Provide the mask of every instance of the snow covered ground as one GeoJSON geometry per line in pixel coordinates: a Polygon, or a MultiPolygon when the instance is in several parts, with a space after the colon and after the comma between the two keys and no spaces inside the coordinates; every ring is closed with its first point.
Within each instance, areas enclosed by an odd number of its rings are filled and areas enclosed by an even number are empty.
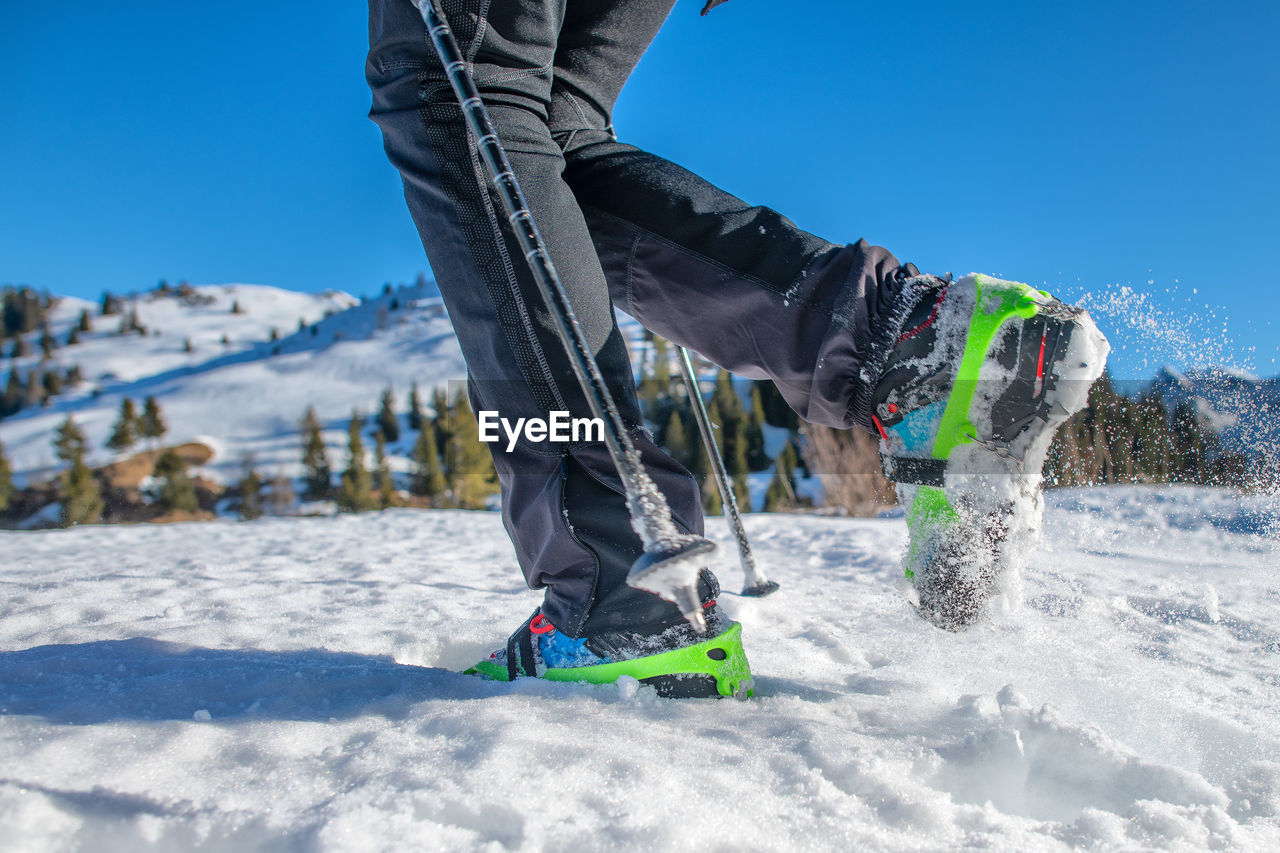
{"type": "MultiPolygon", "coordinates": [[[[753,701],[668,701],[631,687],[484,682],[452,672],[491,650],[533,607],[495,513],[402,510],[336,518],[0,533],[0,850],[785,849],[1280,849],[1280,556],[1275,499],[1185,488],[1113,488],[1053,493],[1046,514],[1046,536],[1026,576],[1024,602],[991,624],[960,635],[943,634],[912,614],[897,585],[903,521],[755,515],[746,519],[762,564],[784,587],[763,601],[724,594],[724,606],[742,622],[758,688],[753,701]]],[[[723,523],[713,518],[721,578],[730,591],[741,583],[723,523]]]]}

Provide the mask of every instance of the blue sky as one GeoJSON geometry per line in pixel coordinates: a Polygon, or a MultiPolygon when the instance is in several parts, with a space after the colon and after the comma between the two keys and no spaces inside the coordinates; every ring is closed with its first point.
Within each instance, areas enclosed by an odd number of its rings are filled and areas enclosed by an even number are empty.
{"type": "MultiPolygon", "coordinates": [[[[837,242],[865,237],[930,271],[984,271],[1031,282],[1074,300],[1087,295],[1117,345],[1116,374],[1141,378],[1163,363],[1231,362],[1269,376],[1280,372],[1274,263],[1280,228],[1280,65],[1273,57],[1280,30],[1280,4],[1269,2],[1196,3],[1173,0],[1070,4],[733,0],[700,19],[701,0],[681,0],[618,104],[619,136],[682,163],[751,202],[772,205],[808,229],[837,242]]],[[[367,28],[362,4],[297,2],[188,4],[137,1],[114,4],[3,4],[0,8],[0,280],[81,296],[149,288],[162,278],[200,283],[244,281],[308,290],[372,292],[386,282],[410,281],[427,266],[375,127],[368,120],[363,65],[367,28]]]]}

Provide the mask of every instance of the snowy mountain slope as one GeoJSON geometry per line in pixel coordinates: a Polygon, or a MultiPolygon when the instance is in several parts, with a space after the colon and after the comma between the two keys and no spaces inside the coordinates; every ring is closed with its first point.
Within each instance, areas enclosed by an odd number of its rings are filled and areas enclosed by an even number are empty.
{"type": "Polygon", "coordinates": [[[1226,448],[1239,452],[1264,452],[1275,464],[1280,465],[1276,449],[1280,444],[1280,378],[1262,379],[1242,372],[1218,369],[1182,373],[1167,367],[1159,372],[1151,384],[1150,392],[1156,396],[1171,410],[1181,403],[1188,403],[1215,428],[1226,448]]]}
{"type": "MultiPolygon", "coordinates": [[[[262,471],[298,475],[300,468],[299,422],[307,406],[313,405],[324,424],[332,462],[340,464],[346,439],[345,426],[353,407],[371,415],[384,388],[393,386],[402,410],[412,383],[417,381],[425,396],[434,385],[464,378],[465,369],[443,306],[432,288],[403,288],[362,303],[345,294],[300,294],[267,287],[229,285],[194,288],[198,296],[212,301],[187,305],[175,298],[140,298],[132,303],[151,335],[115,335],[119,317],[95,318],[95,330],[78,345],[57,352],[62,363],[80,363],[88,381],[81,393],[59,396],[49,408],[24,410],[0,424],[0,435],[20,477],[40,479],[56,469],[51,441],[54,427],[70,413],[88,434],[94,465],[110,461],[114,454],[103,448],[123,397],[156,396],[168,424],[167,444],[202,439],[218,454],[204,473],[225,481],[235,480],[243,453],[253,453],[262,471]],[[277,341],[268,340],[273,328],[283,336],[277,341]],[[231,303],[238,302],[242,313],[231,314],[231,303]],[[194,352],[183,352],[189,338],[194,352]]],[[[84,305],[66,299],[59,307],[53,333],[62,340],[84,305]]]]}
{"type": "MultiPolygon", "coordinates": [[[[1111,488],[1051,493],[1045,536],[1025,579],[1025,601],[992,624],[958,635],[939,632],[911,613],[898,587],[903,521],[753,515],[746,519],[764,567],[784,585],[771,599],[720,598],[744,627],[759,694],[749,702],[660,700],[635,685],[490,684],[452,673],[496,646],[538,601],[522,584],[496,514],[402,510],[326,519],[1,533],[0,700],[0,849],[117,850],[678,849],[1056,850],[1069,848],[1275,850],[1280,846],[1280,560],[1275,499],[1193,488],[1111,488]]],[[[723,546],[716,563],[727,589],[737,589],[736,558],[721,521],[710,532],[723,546]]]]}

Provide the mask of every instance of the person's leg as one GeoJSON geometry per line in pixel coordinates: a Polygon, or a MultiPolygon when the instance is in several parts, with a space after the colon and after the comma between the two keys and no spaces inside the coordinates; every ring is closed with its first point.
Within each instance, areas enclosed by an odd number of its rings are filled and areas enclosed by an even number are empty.
{"type": "Polygon", "coordinates": [[[862,242],[842,247],[805,232],[777,212],[742,202],[674,163],[615,140],[610,114],[623,84],[673,3],[629,0],[605,4],[570,0],[556,61],[549,124],[567,159],[564,176],[585,214],[615,302],[651,330],[692,349],[738,375],[773,379],[788,402],[808,421],[842,427],[857,425],[869,431],[871,387],[908,308],[898,300],[901,280],[914,272],[884,249],[862,242]],[[615,73],[604,76],[593,71],[603,63],[615,73]]]}
{"type": "MultiPolygon", "coordinates": [[[[581,418],[590,414],[522,256],[480,165],[459,109],[415,7],[406,0],[370,0],[371,47],[366,71],[373,94],[372,116],[382,129],[387,153],[403,177],[406,198],[447,305],[468,366],[473,407],[498,411],[505,417],[544,417],[551,410],[566,410],[581,418]]],[[[564,0],[445,0],[445,10],[474,75],[608,385],[633,435],[647,471],[670,502],[677,526],[701,533],[699,490],[691,476],[643,435],[630,362],[615,322],[605,278],[577,202],[561,176],[565,162],[546,125],[554,52],[564,12],[564,0]]],[[[631,527],[619,479],[602,445],[559,446],[521,442],[513,452],[493,450],[502,488],[504,520],[530,587],[547,587],[543,612],[556,628],[571,636],[649,633],[684,622],[674,605],[625,585],[625,574],[642,548],[631,527]]]]}

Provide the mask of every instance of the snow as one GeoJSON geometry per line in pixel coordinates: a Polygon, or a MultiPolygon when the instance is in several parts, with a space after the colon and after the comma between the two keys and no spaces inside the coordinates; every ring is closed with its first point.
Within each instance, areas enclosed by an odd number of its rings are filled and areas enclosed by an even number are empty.
{"type": "MultiPolygon", "coordinates": [[[[762,567],[783,586],[769,599],[720,598],[743,626],[758,696],[747,702],[660,700],[643,685],[494,684],[453,673],[499,645],[538,601],[523,585],[498,517],[491,513],[397,510],[358,516],[0,533],[0,850],[27,850],[758,849],[1280,849],[1280,552],[1277,498],[1202,489],[1121,487],[1049,493],[1044,536],[1025,573],[1025,603],[964,634],[937,631],[909,610],[900,582],[903,520],[750,515],[745,520],[762,567]]],[[[711,523],[724,589],[739,588],[736,552],[724,524],[711,523]]]]}

